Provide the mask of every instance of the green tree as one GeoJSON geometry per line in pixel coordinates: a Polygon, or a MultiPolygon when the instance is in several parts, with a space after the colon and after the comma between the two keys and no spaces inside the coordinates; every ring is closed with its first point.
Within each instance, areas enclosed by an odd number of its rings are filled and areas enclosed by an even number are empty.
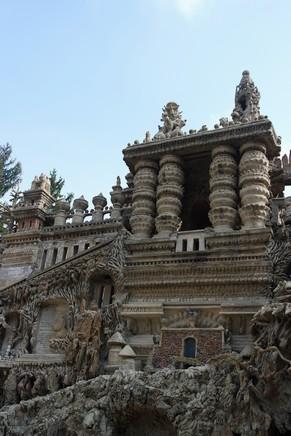
{"type": "Polygon", "coordinates": [[[20,184],[21,178],[22,170],[20,162],[16,162],[16,160],[12,158],[12,146],[8,143],[5,145],[0,145],[0,198],[2,198],[5,194],[16,186],[20,184]]]}
{"type": "MultiPolygon", "coordinates": [[[[57,171],[55,168],[50,172],[49,180],[50,178],[51,188],[51,194],[56,200],[62,197],[63,197],[62,191],[65,184],[65,179],[64,179],[60,176],[58,176],[57,171]]],[[[71,202],[75,194],[71,193],[66,193],[68,194],[64,196],[67,201],[71,202]]]]}
{"type": "Polygon", "coordinates": [[[8,143],[4,145],[0,145],[0,215],[0,235],[4,233],[9,229],[13,227],[13,220],[10,213],[11,207],[14,207],[19,200],[20,200],[21,194],[19,187],[22,171],[21,164],[12,158],[12,146],[8,143]],[[10,198],[9,202],[2,200],[5,194],[7,194],[10,190],[10,198]]]}

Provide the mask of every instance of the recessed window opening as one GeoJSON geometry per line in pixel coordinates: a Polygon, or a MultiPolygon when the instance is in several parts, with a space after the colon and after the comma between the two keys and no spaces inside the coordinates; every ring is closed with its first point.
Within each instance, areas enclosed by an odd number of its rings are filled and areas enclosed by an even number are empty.
{"type": "Polygon", "coordinates": [[[187,251],[188,242],[187,239],[183,239],[182,242],[182,251],[185,252],[187,251]]]}
{"type": "Polygon", "coordinates": [[[98,307],[101,308],[102,306],[104,294],[104,286],[102,286],[100,290],[98,302],[98,307]]]}
{"type": "Polygon", "coordinates": [[[67,255],[68,251],[68,247],[64,247],[63,250],[62,261],[66,260],[67,255]]]}
{"type": "Polygon", "coordinates": [[[194,238],[193,241],[193,251],[199,251],[199,240],[198,238],[194,238]]]}
{"type": "Polygon", "coordinates": [[[53,250],[52,263],[51,262],[52,266],[55,265],[57,257],[58,252],[58,248],[54,248],[53,250]]]}
{"type": "Polygon", "coordinates": [[[196,339],[192,338],[193,337],[189,337],[184,340],[184,357],[191,358],[195,358],[196,356],[197,347],[196,344],[196,339]]]}
{"type": "Polygon", "coordinates": [[[46,248],[43,252],[41,265],[41,269],[42,271],[45,267],[46,260],[47,256],[47,250],[46,248]]]}
{"type": "Polygon", "coordinates": [[[90,245],[89,243],[85,243],[85,245],[84,249],[87,250],[89,249],[90,245]]]}
{"type": "Polygon", "coordinates": [[[73,254],[74,256],[78,254],[79,248],[78,244],[77,246],[76,244],[73,248],[73,254]]]}

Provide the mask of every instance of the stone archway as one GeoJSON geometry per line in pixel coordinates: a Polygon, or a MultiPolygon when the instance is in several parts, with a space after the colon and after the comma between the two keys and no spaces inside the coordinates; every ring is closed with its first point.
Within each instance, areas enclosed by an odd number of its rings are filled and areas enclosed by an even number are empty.
{"type": "Polygon", "coordinates": [[[117,418],[112,435],[113,436],[137,436],[135,435],[144,436],[177,436],[177,432],[174,427],[169,420],[165,415],[155,410],[151,409],[144,408],[140,408],[127,412],[126,416],[122,416],[117,418]]]}

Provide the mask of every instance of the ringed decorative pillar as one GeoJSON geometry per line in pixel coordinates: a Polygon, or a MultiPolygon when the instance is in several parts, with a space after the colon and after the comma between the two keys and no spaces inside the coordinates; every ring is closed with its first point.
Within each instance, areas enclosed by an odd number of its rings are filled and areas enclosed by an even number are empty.
{"type": "Polygon", "coordinates": [[[55,214],[54,225],[57,226],[62,226],[66,224],[66,219],[70,209],[70,204],[63,198],[61,198],[56,201],[55,206],[56,213],[55,214]]]}
{"type": "Polygon", "coordinates": [[[227,231],[234,228],[238,216],[237,209],[237,200],[238,200],[236,191],[237,187],[237,163],[235,157],[236,151],[233,147],[226,145],[219,145],[212,152],[212,161],[210,167],[210,197],[209,195],[210,207],[209,218],[213,226],[215,231],[227,231]]]}
{"type": "Polygon", "coordinates": [[[92,214],[92,223],[102,222],[104,217],[103,208],[107,205],[107,201],[105,197],[104,197],[102,193],[101,193],[98,195],[94,196],[92,200],[94,207],[94,211],[92,214]]]}
{"type": "Polygon", "coordinates": [[[248,142],[241,145],[240,150],[241,157],[239,167],[239,180],[241,207],[239,211],[242,223],[245,228],[264,227],[269,217],[270,210],[268,205],[270,193],[269,160],[266,156],[266,148],[263,144],[255,142],[248,142]]]}
{"type": "Polygon", "coordinates": [[[183,187],[184,175],[182,167],[182,161],[180,157],[173,155],[164,155],[160,161],[160,169],[158,177],[157,200],[157,216],[155,221],[157,233],[156,237],[167,237],[173,232],[177,231],[180,221],[180,216],[182,205],[181,201],[183,196],[183,187]]]}
{"type": "Polygon", "coordinates": [[[86,210],[88,207],[88,202],[82,195],[81,197],[74,200],[73,204],[74,214],[72,218],[72,224],[82,224],[84,219],[84,214],[86,210]]]}
{"type": "Polygon", "coordinates": [[[137,238],[148,238],[152,236],[154,224],[156,191],[158,165],[155,161],[149,160],[140,160],[135,166],[134,186],[132,200],[132,214],[130,219],[130,223],[133,235],[137,238]]]}

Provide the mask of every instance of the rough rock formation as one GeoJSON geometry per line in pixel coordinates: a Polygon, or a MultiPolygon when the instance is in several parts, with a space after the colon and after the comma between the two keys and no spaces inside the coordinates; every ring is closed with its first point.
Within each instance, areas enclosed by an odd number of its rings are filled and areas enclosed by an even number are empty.
{"type": "Polygon", "coordinates": [[[229,436],[233,435],[250,436],[284,435],[291,431],[290,413],[291,377],[290,345],[291,337],[291,294],[286,286],[281,286],[274,301],[260,310],[254,317],[252,329],[256,340],[253,349],[240,354],[224,354],[210,360],[206,365],[193,367],[183,370],[166,369],[153,372],[141,372],[117,370],[113,375],[103,375],[88,381],[81,381],[72,386],[46,396],[23,401],[16,405],[4,407],[0,413],[0,434],[7,436],[18,435],[43,435],[56,436],[70,435],[131,436],[139,434],[157,436],[194,436],[229,436]]]}

